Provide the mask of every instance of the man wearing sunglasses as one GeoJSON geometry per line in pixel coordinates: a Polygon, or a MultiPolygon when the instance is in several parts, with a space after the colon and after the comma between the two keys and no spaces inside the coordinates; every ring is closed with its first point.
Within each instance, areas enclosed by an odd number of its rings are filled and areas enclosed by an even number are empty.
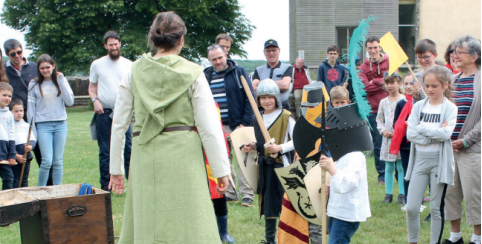
{"type": "MultiPolygon", "coordinates": [[[[423,86],[423,74],[425,70],[433,66],[437,65],[435,61],[438,55],[435,42],[429,39],[423,39],[416,44],[415,48],[415,52],[417,56],[417,60],[422,68],[422,70],[414,74],[419,81],[418,83],[414,77],[413,81],[412,94],[415,102],[419,101],[425,98],[425,97],[421,89],[425,89],[423,86]]],[[[453,72],[447,68],[451,75],[453,75],[453,72]]]]}
{"type": "MultiPolygon", "coordinates": [[[[35,78],[37,74],[37,64],[33,62],[29,62],[26,58],[23,57],[23,49],[21,44],[18,40],[12,39],[8,39],[4,44],[4,49],[9,58],[5,65],[6,74],[10,84],[14,90],[13,98],[18,98],[22,100],[23,104],[27,105],[28,84],[31,80],[35,78]]],[[[24,119],[26,120],[26,114],[27,107],[24,108],[25,114],[24,119]]]]}

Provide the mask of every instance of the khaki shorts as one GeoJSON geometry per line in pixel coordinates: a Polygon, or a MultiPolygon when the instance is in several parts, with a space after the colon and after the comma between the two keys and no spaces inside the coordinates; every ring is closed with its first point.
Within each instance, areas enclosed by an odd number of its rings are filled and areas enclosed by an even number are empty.
{"type": "Polygon", "coordinates": [[[445,208],[446,220],[450,221],[460,219],[462,218],[462,202],[465,197],[465,208],[467,223],[469,225],[481,225],[481,153],[454,152],[455,167],[454,186],[449,185],[446,192],[445,203],[445,208]]]}

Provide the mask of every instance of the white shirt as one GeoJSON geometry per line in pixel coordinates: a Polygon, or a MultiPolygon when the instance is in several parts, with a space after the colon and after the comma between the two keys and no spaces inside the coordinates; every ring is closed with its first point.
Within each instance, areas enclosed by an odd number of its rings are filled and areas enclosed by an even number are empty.
{"type": "MultiPolygon", "coordinates": [[[[280,145],[282,149],[281,153],[285,153],[294,150],[293,137],[293,130],[296,122],[293,117],[289,117],[288,126],[285,137],[285,139],[284,143],[280,145]]],[[[263,114],[263,121],[265,125],[265,126],[268,130],[270,127],[276,120],[282,112],[284,110],[281,108],[279,108],[273,112],[269,114],[263,114]]],[[[289,166],[289,162],[287,157],[284,154],[282,157],[284,167],[289,166]]]]}
{"type": "MultiPolygon", "coordinates": [[[[441,118],[441,114],[442,104],[435,106],[431,105],[428,101],[423,107],[420,116],[420,125],[424,125],[429,128],[440,128],[441,118]]],[[[431,152],[435,152],[440,150],[440,144],[443,142],[434,142],[436,143],[424,144],[415,144],[415,146],[416,150],[420,151],[431,152]]]]}
{"type": "MultiPolygon", "coordinates": [[[[19,122],[15,121],[15,139],[16,145],[26,144],[27,143],[29,128],[30,130],[30,125],[27,123],[22,119],[23,120],[17,121],[19,122]]],[[[30,141],[36,141],[35,134],[34,136],[33,131],[31,132],[30,141]]]]}
{"type": "Polygon", "coordinates": [[[349,222],[364,222],[369,217],[371,217],[370,205],[369,201],[368,192],[367,173],[365,156],[362,152],[359,151],[346,154],[338,160],[335,166],[337,170],[336,174],[331,177],[330,190],[330,196],[327,211],[328,216],[349,222]]]}
{"type": "Polygon", "coordinates": [[[90,68],[90,83],[98,83],[98,98],[104,108],[108,108],[113,109],[119,92],[119,86],[121,81],[126,73],[131,70],[132,63],[133,62],[123,57],[119,57],[119,59],[114,61],[107,56],[98,59],[93,62],[90,68]]]}

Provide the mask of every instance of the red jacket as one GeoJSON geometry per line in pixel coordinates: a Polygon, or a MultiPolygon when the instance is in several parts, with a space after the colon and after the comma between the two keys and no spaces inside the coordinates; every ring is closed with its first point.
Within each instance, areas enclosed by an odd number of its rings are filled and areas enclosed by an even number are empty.
{"type": "Polygon", "coordinates": [[[384,72],[389,71],[389,60],[388,55],[384,54],[383,60],[373,63],[369,59],[365,59],[364,63],[359,68],[361,71],[359,76],[364,84],[367,95],[367,99],[372,109],[372,113],[377,113],[380,100],[388,96],[390,94],[383,89],[384,82],[383,77],[384,72]]]}
{"type": "Polygon", "coordinates": [[[402,141],[406,135],[407,129],[407,125],[406,121],[409,116],[410,116],[413,106],[413,97],[409,95],[406,95],[406,97],[407,101],[400,114],[398,118],[395,122],[393,135],[389,150],[389,153],[394,155],[398,155],[402,141]]]}

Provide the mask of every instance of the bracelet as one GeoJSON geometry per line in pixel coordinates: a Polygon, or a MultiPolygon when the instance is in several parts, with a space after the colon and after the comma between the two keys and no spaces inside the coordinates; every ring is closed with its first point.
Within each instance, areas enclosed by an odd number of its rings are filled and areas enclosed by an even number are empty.
{"type": "Polygon", "coordinates": [[[463,139],[463,143],[465,148],[469,147],[468,146],[466,142],[465,143],[465,139],[463,139]]]}

